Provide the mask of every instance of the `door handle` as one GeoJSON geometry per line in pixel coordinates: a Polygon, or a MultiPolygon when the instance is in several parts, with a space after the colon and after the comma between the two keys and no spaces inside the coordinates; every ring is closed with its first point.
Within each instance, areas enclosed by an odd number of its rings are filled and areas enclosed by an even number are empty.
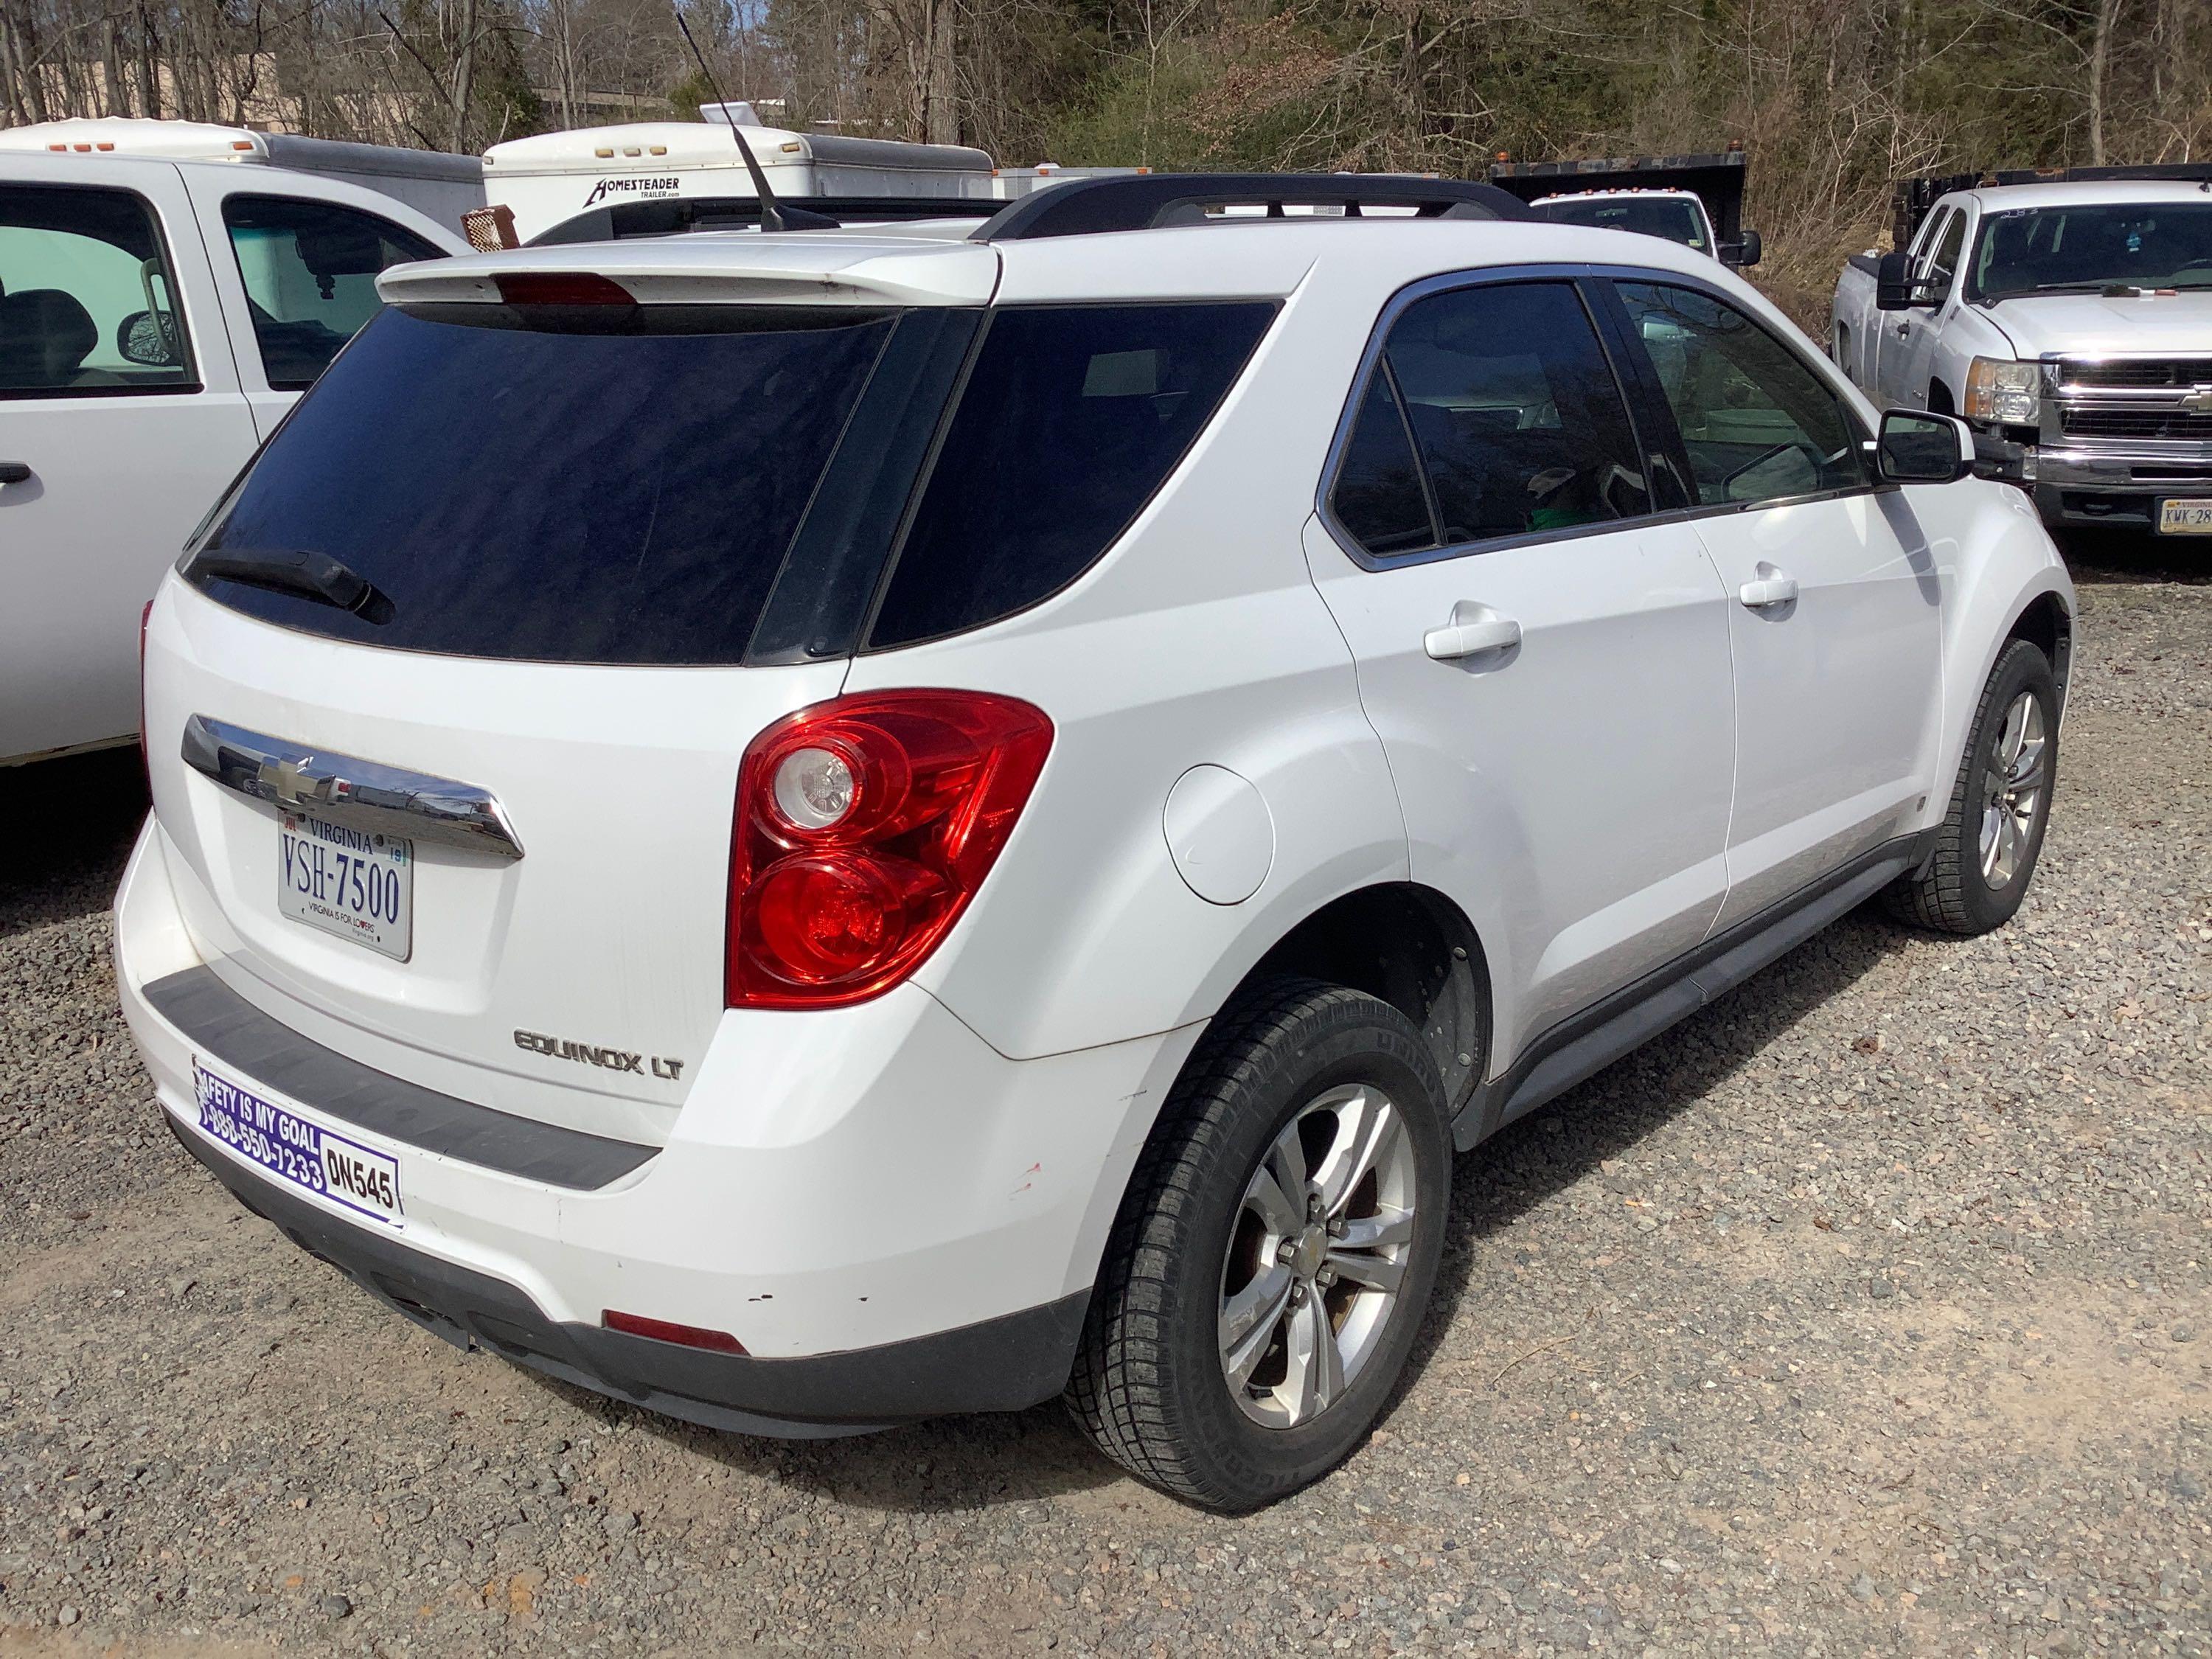
{"type": "Polygon", "coordinates": [[[1425,633],[1424,645],[1427,656],[1441,662],[1516,647],[1522,638],[1522,627],[1516,620],[1485,611],[1480,607],[1462,605],[1455,608],[1453,623],[1425,633]]]}
{"type": "Polygon", "coordinates": [[[1798,597],[1798,585],[1793,577],[1778,573],[1743,584],[1739,592],[1739,601],[1747,608],[1763,609],[1788,605],[1798,597]]]}
{"type": "Polygon", "coordinates": [[[9,461],[0,461],[0,487],[27,482],[32,477],[32,468],[26,463],[9,461]]]}

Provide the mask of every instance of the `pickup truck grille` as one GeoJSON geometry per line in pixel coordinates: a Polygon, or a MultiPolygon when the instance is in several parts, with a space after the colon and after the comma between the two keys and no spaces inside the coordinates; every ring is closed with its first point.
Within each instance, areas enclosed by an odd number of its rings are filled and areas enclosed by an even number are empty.
{"type": "Polygon", "coordinates": [[[2176,388],[2185,391],[2198,386],[2212,385],[2212,356],[2180,359],[2157,359],[2068,360],[2063,364],[2062,380],[2067,386],[2087,388],[2176,388]]]}
{"type": "Polygon", "coordinates": [[[2106,439],[2177,440],[2189,441],[2212,441],[2212,412],[2200,413],[2171,409],[2070,405],[2062,408],[2063,430],[2067,436],[2106,439]]]}

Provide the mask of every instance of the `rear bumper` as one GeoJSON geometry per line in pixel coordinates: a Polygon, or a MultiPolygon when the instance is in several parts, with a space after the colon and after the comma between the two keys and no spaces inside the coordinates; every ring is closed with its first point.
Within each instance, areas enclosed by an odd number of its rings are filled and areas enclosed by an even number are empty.
{"type": "Polygon", "coordinates": [[[1016,1314],[903,1342],[828,1355],[776,1359],[710,1352],[586,1324],[553,1321],[512,1285],[404,1246],[389,1237],[343,1220],[256,1174],[170,1117],[172,1133],[248,1209],[270,1221],[303,1249],[330,1263],[392,1310],[463,1349],[484,1349],[556,1378],[671,1416],[731,1431],[799,1437],[856,1432],[936,1415],[1022,1409],[1060,1392],[1069,1373],[1088,1301],[1086,1291],[1016,1314]]]}
{"type": "Polygon", "coordinates": [[[490,1110],[316,1044],[286,1022],[287,996],[230,963],[204,961],[182,921],[159,824],[149,823],[116,901],[116,960],[121,1003],[173,1133],[244,1201],[420,1324],[568,1380],[691,1419],[762,1432],[817,1433],[963,1411],[1019,1409],[1054,1394],[1067,1376],[1084,1304],[1127,1176],[1195,1029],[1033,1060],[1007,1060],[919,988],[903,987],[868,1005],[818,1014],[727,1014],[665,1140],[647,1146],[490,1110]],[[396,1163],[403,1216],[389,1226],[283,1179],[202,1129],[199,1070],[396,1163]],[[732,1334],[744,1353],[716,1353],[604,1329],[607,1310],[732,1334]]]}

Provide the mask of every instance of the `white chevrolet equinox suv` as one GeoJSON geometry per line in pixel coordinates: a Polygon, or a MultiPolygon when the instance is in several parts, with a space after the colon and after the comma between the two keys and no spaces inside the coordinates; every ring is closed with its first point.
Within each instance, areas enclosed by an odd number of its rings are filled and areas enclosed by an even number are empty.
{"type": "Polygon", "coordinates": [[[120,995],[173,1133],[245,1204],[412,1320],[452,1340],[667,1414],[751,1434],[821,1435],[1065,1398],[1095,1443],[1139,1478],[1209,1508],[1249,1510],[1316,1480],[1361,1440],[1400,1382],[1437,1271],[1453,1158],[1877,895],[1918,927],[1971,934],[2007,921],[2033,877],[2051,799],[2075,607],[2068,575],[2022,493],[1977,476],[1972,435],[1948,416],[1874,410],[1770,304],[1705,256],[1647,237],[1531,222],[1486,186],[1416,179],[1147,177],[1066,184],[971,223],[690,234],[490,253],[386,272],[386,302],[210,514],[149,609],[143,690],[154,808],[117,900],[120,995]]]}

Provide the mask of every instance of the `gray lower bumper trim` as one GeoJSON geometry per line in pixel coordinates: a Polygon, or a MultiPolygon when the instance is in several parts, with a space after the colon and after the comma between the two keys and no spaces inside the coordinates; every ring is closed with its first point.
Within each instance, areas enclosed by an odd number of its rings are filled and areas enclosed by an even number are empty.
{"type": "Polygon", "coordinates": [[[248,1003],[204,965],[147,984],[143,994],[151,1006],[204,1054],[240,1073],[241,1084],[261,1083],[321,1113],[388,1139],[519,1177],[574,1190],[599,1188],[649,1162],[658,1147],[605,1138],[499,1111],[398,1079],[315,1043],[248,1003]]]}

